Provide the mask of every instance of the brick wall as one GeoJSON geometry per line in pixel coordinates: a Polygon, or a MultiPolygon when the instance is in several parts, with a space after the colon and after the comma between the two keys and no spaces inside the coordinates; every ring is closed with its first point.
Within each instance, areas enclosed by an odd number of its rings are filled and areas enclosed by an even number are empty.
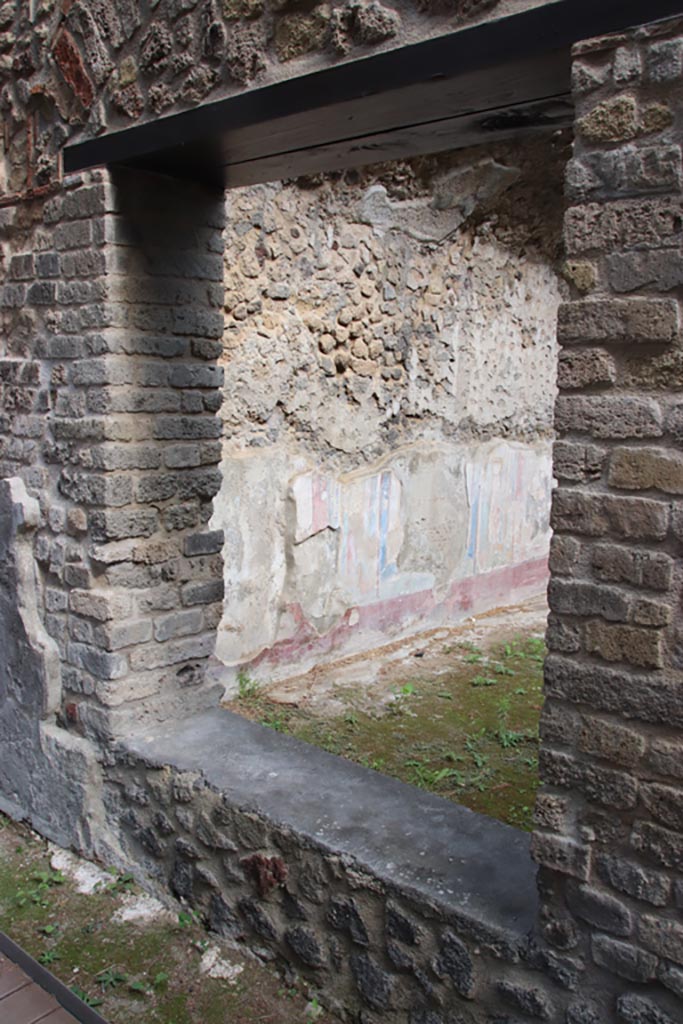
{"type": "Polygon", "coordinates": [[[573,74],[577,113],[575,154],[567,169],[566,251],[573,295],[559,313],[559,395],[556,411],[555,473],[560,483],[554,495],[546,698],[542,727],[541,774],[544,786],[538,802],[534,846],[545,905],[543,923],[546,940],[588,964],[589,987],[569,1015],[570,1024],[591,1024],[614,1019],[662,1024],[681,1019],[683,992],[683,881],[683,661],[681,656],[682,422],[683,351],[679,313],[682,271],[681,139],[683,111],[683,24],[670,22],[644,28],[632,34],[587,42],[575,48],[573,74]]]}
{"type": "Polygon", "coordinates": [[[223,196],[149,177],[119,175],[112,183],[112,212],[106,217],[108,327],[106,352],[73,370],[99,441],[95,463],[75,467],[67,483],[70,493],[88,510],[90,573],[84,589],[70,595],[71,606],[89,618],[76,659],[88,676],[93,650],[97,651],[97,695],[103,705],[139,719],[139,701],[165,715],[173,713],[176,698],[187,712],[211,697],[203,691],[203,663],[213,650],[222,597],[222,534],[206,530],[212,499],[220,484],[221,424],[216,415],[221,403],[222,370],[213,365],[222,350],[223,314],[223,196]],[[90,592],[96,591],[101,610],[94,623],[90,592]]]}
{"type": "Polygon", "coordinates": [[[114,714],[140,716],[140,701],[149,709],[156,699],[160,715],[172,713],[176,696],[189,711],[205,700],[202,665],[212,649],[221,606],[221,534],[206,531],[212,497],[219,487],[221,371],[214,363],[222,349],[223,197],[151,178],[109,180],[99,175],[69,183],[59,195],[2,211],[6,276],[1,298],[5,345],[0,362],[3,408],[0,424],[1,475],[20,475],[41,503],[41,523],[34,542],[46,628],[58,645],[62,664],[61,719],[71,726],[108,733],[114,714]]]}

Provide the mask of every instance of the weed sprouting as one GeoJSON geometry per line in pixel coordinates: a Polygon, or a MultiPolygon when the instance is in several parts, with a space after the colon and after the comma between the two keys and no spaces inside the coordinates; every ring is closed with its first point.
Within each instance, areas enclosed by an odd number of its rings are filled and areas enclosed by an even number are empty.
{"type": "Polygon", "coordinates": [[[454,780],[459,787],[464,784],[463,774],[456,769],[447,767],[433,768],[423,761],[415,758],[404,762],[405,767],[409,768],[411,772],[410,780],[414,785],[427,790],[433,790],[446,780],[454,780]]]}
{"type": "Polygon", "coordinates": [[[381,757],[377,758],[372,758],[366,755],[359,755],[357,759],[360,764],[375,771],[380,772],[384,771],[386,764],[385,759],[381,757]]]}
{"type": "Polygon", "coordinates": [[[515,674],[514,670],[500,662],[492,662],[490,666],[492,670],[496,675],[507,676],[514,676],[515,674]]]}
{"type": "Polygon", "coordinates": [[[489,757],[478,749],[478,746],[481,741],[481,735],[475,738],[467,736],[465,740],[465,748],[469,754],[476,768],[480,769],[488,765],[489,757]]]}
{"type": "Polygon", "coordinates": [[[306,1024],[313,1024],[315,1022],[322,1012],[322,1008],[317,997],[315,995],[309,1002],[306,1007],[306,1024]]]}
{"type": "Polygon", "coordinates": [[[95,889],[113,895],[117,895],[123,893],[129,893],[133,891],[135,884],[134,876],[130,873],[119,873],[116,868],[112,867],[106,869],[113,879],[110,883],[100,882],[96,883],[95,889]]]}
{"type": "Polygon", "coordinates": [[[504,749],[508,749],[517,745],[526,738],[524,733],[509,728],[508,722],[511,705],[511,697],[507,694],[499,702],[497,710],[498,726],[496,732],[496,736],[500,745],[504,749]]]}
{"type": "Polygon", "coordinates": [[[490,676],[478,675],[472,679],[471,684],[474,687],[488,687],[496,685],[496,680],[490,676]]]}
{"type": "Polygon", "coordinates": [[[287,732],[288,726],[287,716],[285,712],[279,711],[274,711],[264,714],[259,720],[261,724],[281,733],[287,732]]]}
{"type": "Polygon", "coordinates": [[[114,966],[110,966],[95,976],[95,980],[100,986],[103,992],[116,987],[126,982],[128,976],[117,970],[114,966]]]}
{"type": "Polygon", "coordinates": [[[240,669],[237,674],[238,694],[238,699],[242,701],[252,700],[258,695],[261,688],[260,684],[250,676],[246,670],[240,669]]]}
{"type": "Polygon", "coordinates": [[[408,699],[416,694],[414,683],[408,682],[401,687],[392,689],[392,699],[388,706],[389,713],[397,716],[405,714],[408,710],[408,699]]]}
{"type": "Polygon", "coordinates": [[[178,913],[178,928],[184,929],[189,927],[198,922],[199,918],[196,912],[192,910],[187,911],[183,910],[178,913]]]}
{"type": "MultiPolygon", "coordinates": [[[[136,978],[132,981],[128,982],[128,991],[133,992],[137,995],[151,995],[160,989],[165,989],[169,978],[167,971],[161,971],[150,981],[144,981],[140,978],[136,978]]],[[[124,976],[123,980],[126,980],[124,976]]]]}
{"type": "Polygon", "coordinates": [[[92,1008],[94,1008],[102,1005],[102,1000],[96,997],[92,997],[84,990],[75,984],[71,989],[72,993],[78,997],[86,1005],[92,1008]]]}
{"type": "Polygon", "coordinates": [[[46,966],[52,964],[61,958],[56,950],[45,950],[37,958],[39,963],[46,966]]]}
{"type": "Polygon", "coordinates": [[[15,898],[17,906],[22,907],[29,903],[45,908],[49,907],[48,893],[51,888],[63,884],[65,880],[61,871],[43,870],[31,874],[31,880],[35,885],[17,890],[15,898]]]}

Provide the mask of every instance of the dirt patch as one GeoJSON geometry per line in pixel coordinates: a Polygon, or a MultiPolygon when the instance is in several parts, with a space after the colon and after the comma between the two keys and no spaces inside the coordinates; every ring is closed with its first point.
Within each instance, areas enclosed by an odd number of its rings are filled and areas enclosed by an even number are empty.
{"type": "Polygon", "coordinates": [[[248,952],[208,935],[194,915],[176,904],[165,907],[140,892],[130,876],[104,870],[57,852],[30,830],[0,815],[0,927],[113,1024],[248,1024],[332,1024],[333,1018],[320,1010],[318,997],[297,984],[293,974],[287,981],[248,952]]]}
{"type": "Polygon", "coordinates": [[[240,696],[228,706],[240,714],[327,750],[521,828],[530,829],[538,775],[538,729],[542,698],[543,637],[547,610],[544,599],[539,598],[520,606],[494,612],[451,630],[440,629],[266,687],[259,687],[243,673],[239,680],[240,696]]]}

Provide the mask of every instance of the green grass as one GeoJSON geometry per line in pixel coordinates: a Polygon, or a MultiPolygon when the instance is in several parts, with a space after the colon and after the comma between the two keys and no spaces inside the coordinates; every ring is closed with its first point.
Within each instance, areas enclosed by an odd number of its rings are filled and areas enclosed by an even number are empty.
{"type": "Polygon", "coordinates": [[[542,669],[545,650],[543,639],[535,635],[513,635],[491,646],[457,643],[442,648],[453,669],[430,679],[428,671],[391,689],[388,701],[373,708],[361,692],[336,694],[349,706],[343,714],[331,716],[283,706],[269,699],[266,690],[251,691],[248,699],[235,702],[235,709],[269,726],[344,757],[529,831],[537,785],[538,727],[542,696],[542,669]]]}
{"type": "Polygon", "coordinates": [[[254,699],[258,695],[260,688],[259,683],[251,678],[247,672],[240,668],[237,675],[238,693],[238,699],[242,701],[249,701],[254,699]]]}
{"type": "MultiPolygon", "coordinates": [[[[51,869],[45,843],[27,829],[0,816],[0,927],[112,1024],[132,1024],[133,1020],[150,1024],[240,1024],[307,1024],[307,998],[300,989],[290,987],[284,995],[282,979],[273,970],[228,949],[226,957],[241,963],[244,968],[235,985],[199,974],[199,963],[208,938],[199,918],[182,910],[175,922],[121,923],[113,920],[114,912],[126,896],[137,891],[130,877],[112,871],[112,882],[90,895],[77,893],[69,879],[51,869]]],[[[318,1017],[318,1024],[332,1024],[329,1014],[318,1017]]]]}

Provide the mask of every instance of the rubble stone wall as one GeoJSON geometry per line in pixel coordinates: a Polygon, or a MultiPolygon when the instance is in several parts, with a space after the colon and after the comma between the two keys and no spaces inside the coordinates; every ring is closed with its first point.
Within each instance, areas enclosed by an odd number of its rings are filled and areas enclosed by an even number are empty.
{"type": "Polygon", "coordinates": [[[0,98],[5,136],[0,188],[4,194],[17,194],[59,181],[60,152],[68,139],[86,138],[234,94],[410,42],[453,31],[460,26],[538,6],[545,0],[393,0],[333,0],[302,5],[282,0],[65,0],[4,0],[0,5],[0,98]]]}
{"type": "Polygon", "coordinates": [[[225,532],[225,609],[216,654],[235,673],[241,669],[264,681],[307,669],[320,661],[371,648],[411,631],[454,623],[468,615],[513,602],[546,586],[552,422],[557,364],[555,341],[563,177],[569,147],[563,137],[458,153],[299,182],[234,190],[227,194],[225,376],[223,481],[211,523],[225,532]]]}
{"type": "Polygon", "coordinates": [[[197,909],[215,932],[228,939],[246,941],[262,960],[284,962],[320,994],[320,1000],[346,1020],[374,1024],[389,1020],[406,1024],[492,1024],[504,1021],[563,1021],[569,989],[577,985],[579,974],[571,960],[542,949],[532,931],[538,904],[525,834],[443,801],[222,711],[188,720],[173,738],[162,725],[115,752],[116,763],[108,769],[105,799],[110,816],[120,822],[122,847],[161,895],[168,890],[197,909]],[[431,842],[436,852],[426,869],[417,852],[431,842]],[[370,824],[364,825],[357,808],[361,799],[370,824]],[[463,875],[461,892],[453,877],[463,875]],[[493,887],[501,905],[489,897],[493,887]],[[166,764],[171,748],[174,768],[166,764]]]}

